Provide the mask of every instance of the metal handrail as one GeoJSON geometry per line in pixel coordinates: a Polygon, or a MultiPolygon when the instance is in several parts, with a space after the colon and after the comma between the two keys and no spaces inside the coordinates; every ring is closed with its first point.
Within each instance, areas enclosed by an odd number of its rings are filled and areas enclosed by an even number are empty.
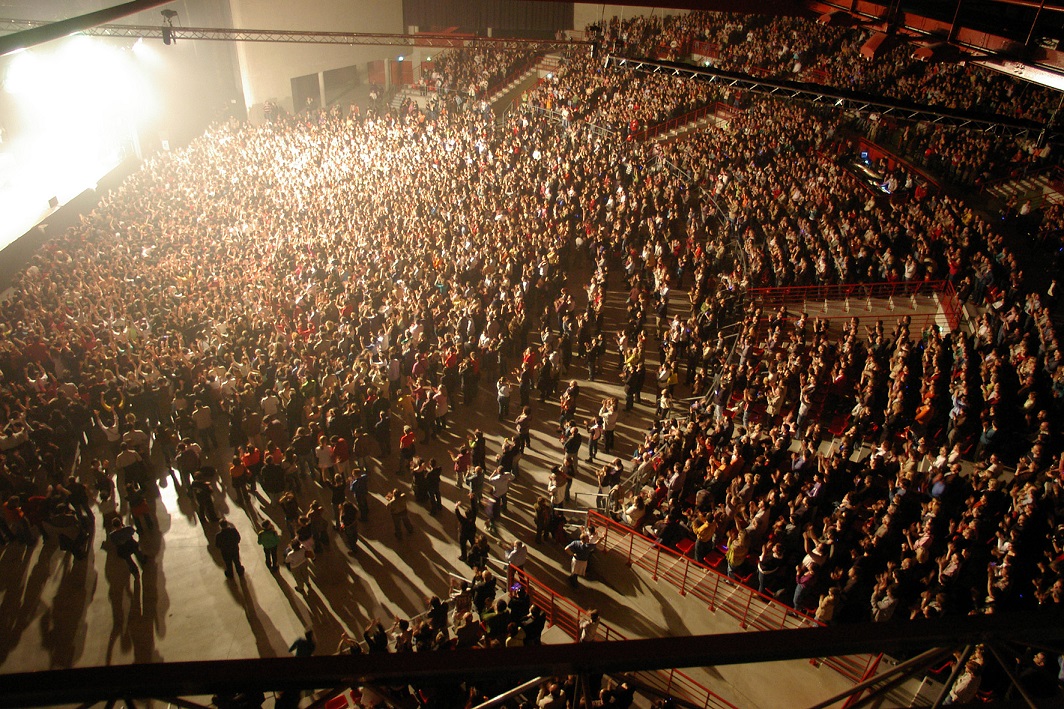
{"type": "MultiPolygon", "coordinates": [[[[533,604],[544,610],[550,627],[558,627],[576,642],[579,638],[580,622],[589,612],[568,598],[557,593],[551,588],[522,569],[511,566],[512,578],[526,589],[533,604]]],[[[652,688],[664,687],[664,691],[673,695],[687,703],[707,709],[714,706],[723,709],[736,709],[735,706],[678,669],[669,670],[639,671],[630,674],[652,688]]],[[[599,636],[604,641],[624,641],[630,639],[605,622],[599,621],[599,636]]]]}
{"type": "MultiPolygon", "coordinates": [[[[610,532],[628,537],[626,565],[634,565],[650,572],[653,580],[662,579],[677,587],[681,595],[690,594],[707,604],[708,609],[713,612],[719,609],[738,620],[741,629],[772,630],[819,627],[824,625],[810,616],[719,572],[713,568],[689,558],[630,528],[593,510],[588,510],[587,522],[602,530],[601,544],[607,553],[612,550],[623,550],[623,545],[610,542],[610,532]],[[757,615],[750,614],[756,600],[757,615]],[[662,565],[662,557],[666,557],[669,563],[662,565]],[[636,540],[643,542],[637,547],[636,540]]],[[[875,660],[874,656],[858,656],[858,661],[847,661],[842,658],[821,658],[819,662],[831,668],[851,681],[858,682],[875,660]]]]}

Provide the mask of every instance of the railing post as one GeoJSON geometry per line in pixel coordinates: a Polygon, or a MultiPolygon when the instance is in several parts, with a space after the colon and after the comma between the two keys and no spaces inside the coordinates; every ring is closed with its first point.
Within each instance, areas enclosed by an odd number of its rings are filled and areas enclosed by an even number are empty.
{"type": "Polygon", "coordinates": [[[661,553],[660,546],[655,546],[655,552],[656,550],[654,569],[652,575],[652,579],[657,582],[658,578],[658,569],[661,553]]]}
{"type": "Polygon", "coordinates": [[[736,588],[741,588],[745,590],[747,597],[746,603],[743,612],[742,617],[740,620],[740,628],[745,629],[746,630],[749,610],[753,595],[750,590],[743,584],[737,582],[736,588]]]}
{"type": "Polygon", "coordinates": [[[634,541],[636,533],[633,529],[629,534],[629,541],[630,541],[628,553],[626,561],[626,566],[631,566],[632,562],[632,557],[634,545],[634,541]]]}
{"type": "Polygon", "coordinates": [[[713,588],[710,594],[708,611],[715,612],[715,602],[717,593],[719,588],[720,578],[720,574],[714,574],[713,577],[714,583],[713,588]]]}
{"type": "Polygon", "coordinates": [[[686,596],[686,582],[688,574],[689,569],[691,565],[690,560],[686,557],[682,557],[684,561],[684,571],[683,576],[681,581],[680,592],[680,596],[686,596]]]}

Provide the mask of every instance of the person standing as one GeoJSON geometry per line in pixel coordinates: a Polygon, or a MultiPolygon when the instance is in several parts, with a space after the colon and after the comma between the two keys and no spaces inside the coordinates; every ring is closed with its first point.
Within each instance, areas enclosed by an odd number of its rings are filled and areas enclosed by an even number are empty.
{"type": "Polygon", "coordinates": [[[442,500],[440,487],[442,475],[442,467],[435,458],[431,458],[428,463],[428,468],[425,477],[425,487],[430,507],[430,515],[436,515],[442,508],[442,500]]]}
{"type": "Polygon", "coordinates": [[[571,554],[571,558],[569,582],[572,587],[577,587],[579,577],[586,577],[588,563],[596,547],[591,543],[589,534],[583,531],[579,539],[572,541],[564,549],[571,554]]]}
{"type": "Polygon", "coordinates": [[[218,447],[218,443],[214,429],[213,413],[209,405],[202,402],[192,411],[192,417],[195,427],[197,436],[203,450],[209,452],[218,447]]]}
{"type": "Polygon", "coordinates": [[[118,554],[128,565],[133,576],[139,576],[140,569],[133,560],[134,555],[140,563],[142,568],[148,558],[141,551],[134,527],[127,525],[123,525],[120,517],[115,517],[111,523],[111,530],[108,537],[118,554]]]}
{"type": "Polygon", "coordinates": [[[511,388],[505,377],[499,377],[497,384],[498,420],[501,421],[509,416],[511,391],[511,388]]]}
{"type": "Polygon", "coordinates": [[[369,513],[369,501],[368,488],[369,476],[366,468],[362,468],[354,475],[350,484],[351,491],[359,510],[360,519],[367,522],[369,513]]]}
{"type": "Polygon", "coordinates": [[[534,384],[534,375],[531,366],[526,362],[522,367],[520,374],[519,388],[520,402],[523,409],[529,407],[534,384]]]}
{"type": "Polygon", "coordinates": [[[414,528],[409,518],[407,502],[405,493],[400,491],[396,488],[391,491],[386,495],[387,507],[392,518],[394,531],[396,538],[401,540],[403,536],[402,531],[405,526],[407,534],[413,534],[414,528]]]}
{"type": "Polygon", "coordinates": [[[279,569],[278,560],[278,548],[280,544],[280,537],[273,524],[270,520],[265,520],[262,525],[262,529],[257,536],[257,542],[263,549],[264,554],[267,567],[272,573],[279,569]]]}
{"type": "Polygon", "coordinates": [[[191,488],[193,498],[196,504],[196,513],[202,525],[213,524],[218,518],[213,498],[213,490],[210,483],[210,476],[206,471],[195,472],[191,488]]]}
{"type": "Polygon", "coordinates": [[[597,417],[587,420],[586,427],[588,437],[588,452],[587,463],[594,463],[599,449],[599,443],[603,433],[601,421],[597,417]]]}
{"type": "Polygon", "coordinates": [[[476,533],[476,515],[475,502],[471,492],[469,496],[470,504],[467,508],[460,503],[456,505],[455,512],[459,526],[460,561],[466,561],[467,557],[467,545],[472,545],[475,539],[476,533]]]}
{"type": "Polygon", "coordinates": [[[517,430],[516,442],[518,447],[518,452],[523,455],[525,450],[531,446],[530,430],[531,426],[531,408],[528,406],[524,406],[521,413],[515,422],[517,430]]]}
{"type": "Polygon", "coordinates": [[[355,505],[348,501],[343,503],[340,509],[338,521],[340,529],[343,534],[349,548],[353,553],[356,549],[359,541],[358,527],[359,517],[359,513],[355,505]]]}
{"type": "Polygon", "coordinates": [[[232,578],[234,571],[242,578],[245,570],[240,561],[240,552],[239,548],[240,536],[238,531],[228,521],[223,519],[219,523],[220,528],[215,537],[215,544],[221,552],[223,562],[225,566],[225,578],[232,578]]]}
{"type": "Polygon", "coordinates": [[[296,582],[296,590],[301,593],[306,593],[309,589],[309,561],[314,558],[313,552],[303,546],[298,538],[293,538],[285,555],[285,563],[291,572],[296,582]]]}
{"type": "Polygon", "coordinates": [[[404,426],[403,433],[399,441],[399,455],[400,459],[399,464],[398,474],[402,474],[410,470],[411,463],[416,454],[416,435],[411,426],[404,426]]]}
{"type": "Polygon", "coordinates": [[[579,642],[594,642],[597,638],[598,629],[600,624],[600,620],[598,611],[594,609],[589,609],[587,616],[582,619],[579,624],[579,642]]]}
{"type": "Polygon", "coordinates": [[[564,437],[563,448],[565,455],[564,464],[568,464],[574,474],[578,468],[579,454],[580,449],[583,442],[583,437],[577,426],[573,424],[569,424],[564,437]]]}
{"type": "Polygon", "coordinates": [[[615,432],[619,416],[619,412],[617,408],[617,400],[611,397],[604,400],[599,412],[599,418],[602,422],[604,451],[607,453],[612,453],[615,443],[615,432]]]}

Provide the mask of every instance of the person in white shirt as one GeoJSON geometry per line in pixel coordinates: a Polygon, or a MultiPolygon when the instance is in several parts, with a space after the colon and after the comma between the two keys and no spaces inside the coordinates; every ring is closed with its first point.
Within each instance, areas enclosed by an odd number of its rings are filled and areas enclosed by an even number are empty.
{"type": "Polygon", "coordinates": [[[515,540],[512,549],[507,552],[505,556],[507,563],[518,568],[522,568],[526,562],[528,557],[528,548],[521,540],[515,540]]]}
{"type": "Polygon", "coordinates": [[[504,377],[500,377],[497,383],[498,420],[502,421],[509,416],[511,389],[509,382],[504,377]]]}

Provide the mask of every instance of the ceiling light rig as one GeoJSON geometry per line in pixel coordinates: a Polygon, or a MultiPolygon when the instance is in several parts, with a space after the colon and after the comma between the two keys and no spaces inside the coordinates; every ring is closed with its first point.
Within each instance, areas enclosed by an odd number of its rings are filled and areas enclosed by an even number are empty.
{"type": "Polygon", "coordinates": [[[165,9],[160,11],[164,22],[161,29],[163,43],[168,46],[177,42],[173,32],[173,19],[177,16],[177,12],[171,9],[165,9]]]}

